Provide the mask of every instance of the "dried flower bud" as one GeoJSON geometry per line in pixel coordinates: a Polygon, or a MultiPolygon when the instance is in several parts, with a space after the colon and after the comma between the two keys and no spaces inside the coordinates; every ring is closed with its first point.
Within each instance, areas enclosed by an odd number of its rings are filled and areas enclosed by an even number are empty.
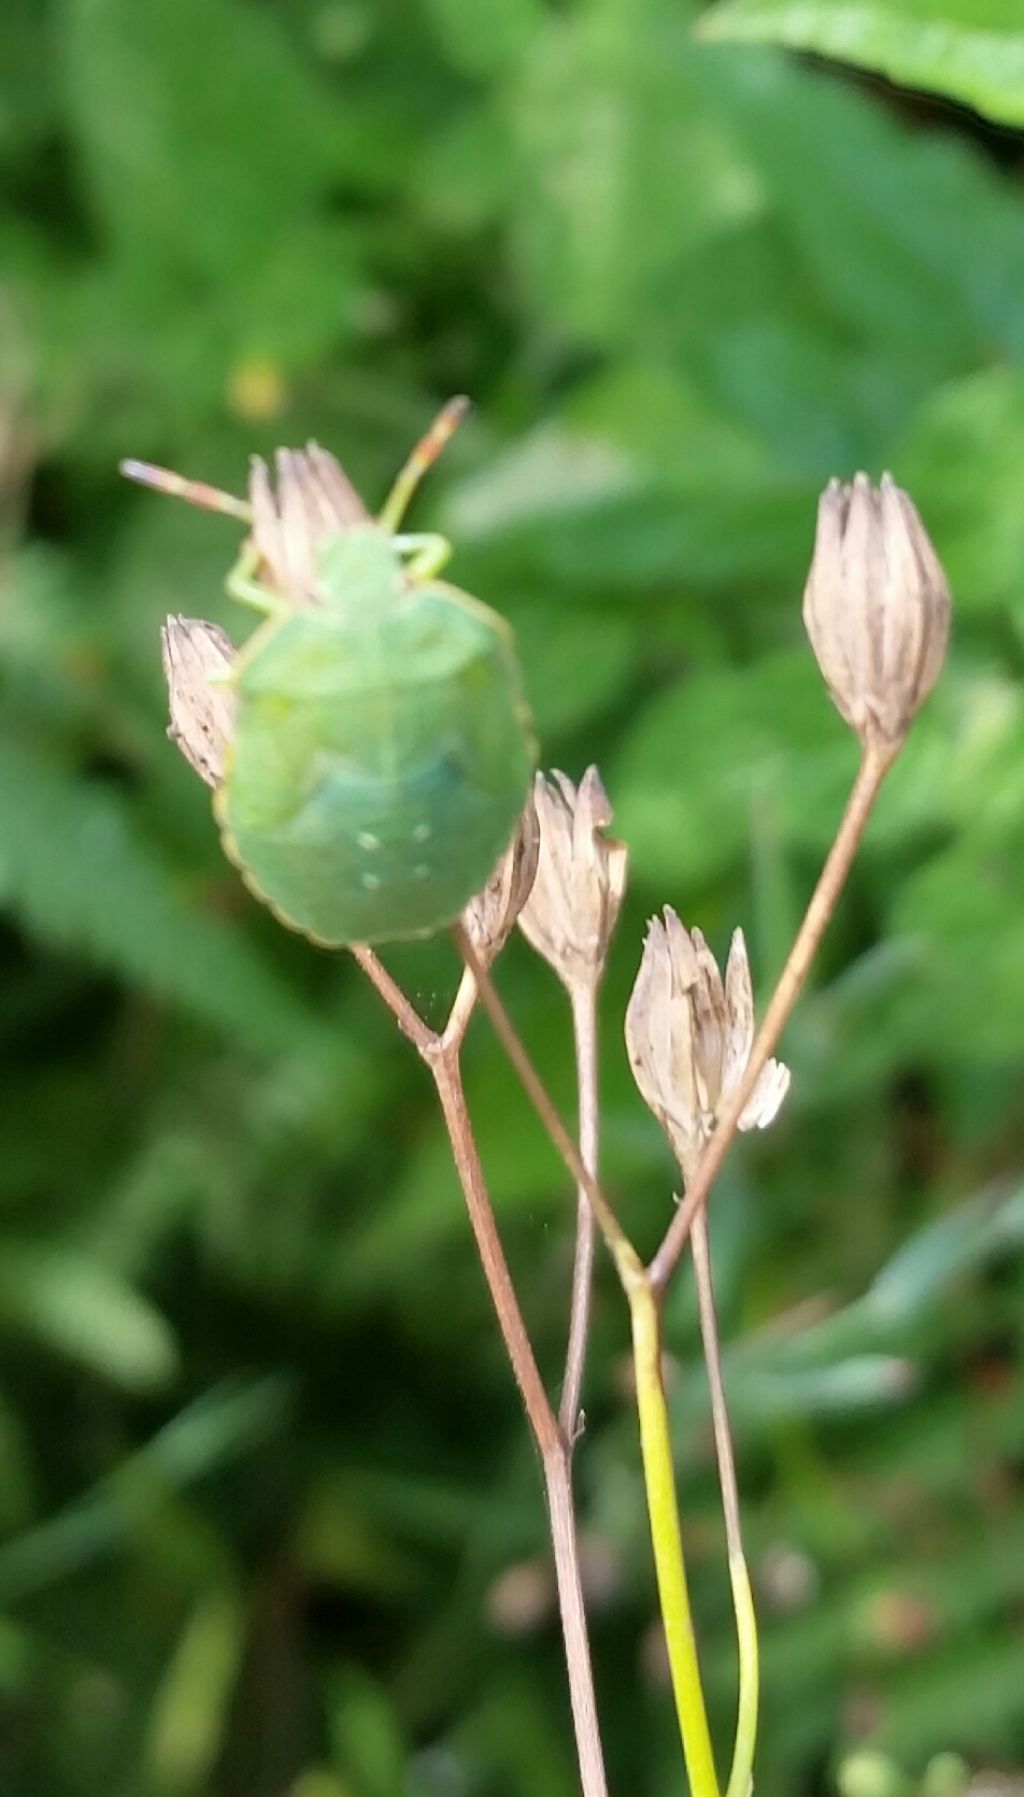
{"type": "Polygon", "coordinates": [[[577,789],[562,772],[536,776],[534,796],[540,832],[540,846],[536,880],[518,921],[531,946],[548,961],[567,987],[599,978],[625,890],[628,856],[625,844],[602,834],[612,818],[612,809],[595,766],[589,767],[577,789]]]}
{"type": "Polygon", "coordinates": [[[224,677],[234,664],[235,648],[224,631],[210,622],[171,615],[161,632],[163,664],[168,688],[171,721],[167,733],[202,779],[215,789],[224,778],[225,756],[233,728],[234,694],[224,677]]]}
{"type": "Polygon", "coordinates": [[[324,541],[358,524],[370,522],[370,516],[336,459],[313,441],[303,450],[278,449],[276,456],[276,493],[265,461],[253,458],[249,488],[253,517],[252,538],[273,588],[299,605],[318,603],[318,556],[324,541]]]}
{"type": "MultiPolygon", "coordinates": [[[[716,962],[699,930],[687,931],[672,908],[666,907],[663,920],[656,918],[650,921],[641,965],[626,1013],[626,1048],[638,1089],[666,1132],[686,1178],[693,1174],[720,1112],[738,1088],[749,1061],[754,1035],[752,992],[748,958],[742,931],[734,931],[724,984],[716,962]]],[[[789,1084],[789,1070],[773,1059],[766,1064],[738,1123],[742,1130],[767,1127],[779,1110],[789,1084]]]]}
{"type": "Polygon", "coordinates": [[[946,653],[950,623],[950,595],[941,564],[911,500],[885,473],[877,490],[861,472],[847,485],[832,480],[820,499],[813,557],[804,596],[803,616],[812,646],[837,708],[866,746],[899,747],[913,717],[935,684],[946,653]]]}
{"type": "Polygon", "coordinates": [[[537,871],[540,835],[535,806],[531,796],[524,810],[512,841],[494,869],[486,885],[462,911],[461,922],[477,953],[486,965],[490,965],[503,947],[529,897],[537,871]]]}

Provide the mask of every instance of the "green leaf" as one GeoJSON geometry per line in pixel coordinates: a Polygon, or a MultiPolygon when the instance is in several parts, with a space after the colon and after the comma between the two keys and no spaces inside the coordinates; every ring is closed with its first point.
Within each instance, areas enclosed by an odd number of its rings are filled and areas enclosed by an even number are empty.
{"type": "Polygon", "coordinates": [[[1024,1241],[1024,1186],[1009,1194],[999,1189],[985,1192],[936,1219],[912,1236],[894,1255],[873,1282],[865,1301],[880,1327],[888,1320],[900,1321],[935,1300],[953,1278],[963,1274],[996,1253],[1003,1253],[1024,1241]]]}
{"type": "Polygon", "coordinates": [[[353,1779],[364,1797],[391,1797],[404,1787],[407,1756],[394,1706],[382,1686],[356,1666],[349,1666],[331,1675],[327,1682],[325,1697],[328,1730],[338,1771],[353,1779]]]}
{"type": "MultiPolygon", "coordinates": [[[[753,1337],[759,1366],[767,1359],[769,1371],[807,1369],[900,1351],[928,1316],[934,1316],[953,1286],[979,1267],[1013,1252],[1024,1239],[1024,1186],[1012,1191],[993,1187],[934,1217],[900,1246],[875,1277],[865,1294],[774,1348],[753,1337]]],[[[743,1341],[734,1350],[738,1361],[751,1351],[743,1341]]]]}
{"type": "Polygon", "coordinates": [[[289,1395],[284,1381],[277,1376],[243,1383],[229,1381],[196,1397],[140,1449],[118,1462],[114,1476],[104,1479],[57,1514],[0,1546],[0,1598],[6,1606],[73,1574],[127,1543],[134,1531],[165,1504],[168,1492],[185,1489],[235,1457],[249,1453],[279,1435],[289,1395]]]}
{"type": "Polygon", "coordinates": [[[151,1712],[146,1758],[156,1789],[170,1797],[179,1792],[188,1797],[205,1782],[220,1750],[228,1720],[230,1701],[242,1654],[246,1617],[237,1592],[228,1586],[204,1596],[192,1612],[156,1694],[151,1712]]]}
{"type": "Polygon", "coordinates": [[[1024,273],[1024,253],[1015,198],[979,154],[949,134],[908,135],[877,103],[826,73],[804,69],[768,52],[739,55],[716,48],[706,51],[722,108],[760,183],[761,199],[835,323],[842,322],[862,356],[869,352],[883,363],[861,373],[870,384],[895,380],[904,404],[925,394],[930,381],[966,371],[991,354],[993,341],[1020,353],[1024,340],[1018,297],[1024,273]]]}
{"type": "Polygon", "coordinates": [[[184,1008],[203,1020],[264,1050],[315,1039],[316,1026],[305,1010],[237,930],[191,905],[153,844],[147,841],[128,802],[113,787],[74,777],[17,744],[0,737],[0,902],[42,941],[80,953],[100,967],[184,1008]]]}
{"type": "Polygon", "coordinates": [[[1019,844],[1009,841],[1004,849],[964,837],[905,880],[892,896],[889,929],[921,948],[919,978],[899,989],[880,1026],[895,1032],[903,1048],[945,1058],[959,1066],[1013,1054],[1020,1038],[1019,1017],[1024,1007],[1024,920],[1020,900],[1024,870],[1019,844]]]}
{"type": "Polygon", "coordinates": [[[1024,593],[1019,572],[1024,563],[1024,510],[1020,502],[1024,473],[1024,375],[1019,368],[999,365],[937,387],[907,425],[899,446],[892,451],[895,477],[911,491],[939,551],[959,610],[1008,608],[1024,628],[1024,593]]]}
{"type": "Polygon", "coordinates": [[[145,1391],[163,1386],[176,1370],[177,1352],[172,1332],[162,1315],[116,1272],[72,1249],[6,1241],[0,1259],[0,1320],[131,1391],[145,1391]]]}
{"type": "Polygon", "coordinates": [[[810,656],[802,649],[765,657],[753,668],[730,668],[685,678],[648,703],[608,773],[616,808],[616,826],[632,845],[634,870],[648,884],[664,884],[673,891],[710,879],[744,859],[755,815],[763,807],[785,828],[787,839],[817,848],[826,843],[852,777],[852,744],[830,707],[810,656]]]}
{"type": "Polygon", "coordinates": [[[768,1366],[737,1368],[731,1384],[737,1416],[749,1430],[768,1428],[785,1418],[845,1415],[907,1401],[916,1384],[913,1366],[903,1358],[877,1354],[862,1354],[821,1367],[793,1369],[768,1366]]]}
{"type": "Polygon", "coordinates": [[[541,740],[550,745],[552,733],[578,729],[616,701],[636,676],[644,648],[638,622],[614,612],[593,610],[582,615],[566,610],[553,613],[549,606],[529,605],[513,613],[518,648],[535,725],[541,740]],[[586,631],[587,654],[580,657],[581,629],[586,631]]]}
{"type": "Polygon", "coordinates": [[[314,203],[330,175],[331,123],[322,98],[267,13],[215,0],[65,0],[60,38],[67,95],[92,199],[103,222],[128,252],[229,278],[271,256],[283,222],[290,228],[314,203]]]}
{"type": "Polygon", "coordinates": [[[1020,1678],[1019,1644],[1012,1629],[989,1620],[986,1627],[969,1632],[958,1628],[954,1640],[886,1684],[886,1703],[877,1734],[878,1743],[908,1763],[918,1764],[937,1743],[936,1719],[941,1717],[941,1740],[948,1749],[960,1749],[980,1758],[1015,1754],[1024,1712],[1024,1687],[1020,1678]]]}
{"type": "Polygon", "coordinates": [[[544,305],[568,328],[595,342],[634,341],[640,318],[660,319],[690,255],[709,244],[717,231],[750,217],[758,205],[757,181],[705,103],[701,69],[684,11],[653,9],[641,26],[626,8],[598,5],[549,19],[537,33],[507,102],[520,164],[513,224],[518,252],[544,305]]]}
{"type": "Polygon", "coordinates": [[[896,83],[949,95],[1002,124],[1024,126],[1024,20],[1018,0],[725,0],[700,21],[699,36],[709,40],[774,42],[878,71],[896,83]]]}
{"type": "Polygon", "coordinates": [[[26,160],[39,153],[55,123],[57,108],[51,71],[47,66],[45,52],[47,36],[52,27],[33,0],[5,0],[3,38],[0,47],[0,158],[7,166],[24,156],[26,160]]]}
{"type": "Polygon", "coordinates": [[[426,11],[453,67],[471,77],[494,77],[514,64],[529,48],[533,35],[543,23],[544,9],[540,0],[489,0],[487,7],[481,7],[476,0],[426,0],[426,11]]]}

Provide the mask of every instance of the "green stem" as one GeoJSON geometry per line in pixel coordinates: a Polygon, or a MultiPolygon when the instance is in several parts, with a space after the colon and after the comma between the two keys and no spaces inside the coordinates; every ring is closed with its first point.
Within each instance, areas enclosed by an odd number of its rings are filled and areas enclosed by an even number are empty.
{"type": "Polygon", "coordinates": [[[674,1699],[692,1797],[720,1797],[702,1686],[688,1591],[666,1403],[662,1375],[659,1305],[645,1278],[629,1283],[629,1296],[643,1469],[654,1560],[674,1699]]]}
{"type": "Polygon", "coordinates": [[[729,1569],[738,1640],[739,1676],[738,1710],[733,1756],[726,1797],[749,1797],[753,1783],[752,1777],[758,1722],[759,1690],[759,1648],[756,1618],[750,1581],[745,1558],[741,1552],[730,1556],[729,1569]]]}

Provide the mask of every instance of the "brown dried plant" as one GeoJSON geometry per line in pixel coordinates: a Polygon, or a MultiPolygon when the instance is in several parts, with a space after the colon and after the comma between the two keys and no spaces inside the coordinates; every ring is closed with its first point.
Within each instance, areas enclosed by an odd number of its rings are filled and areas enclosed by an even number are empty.
{"type": "MultiPolygon", "coordinates": [[[[759,1707],[757,1633],[741,1534],[739,1496],[721,1370],[705,1206],[735,1132],[769,1125],[785,1097],[790,1075],[774,1052],[841,893],[881,786],[940,671],[948,641],[950,600],[942,568],[911,501],[886,475],[877,489],[860,473],[849,486],[833,481],[822,496],[803,609],[808,635],[834,702],[859,739],[860,761],[845,810],[779,979],[756,1032],[750,969],[742,930],[733,934],[724,976],[699,930],[685,927],[671,907],[651,920],[625,1022],[629,1058],[639,1090],[668,1138],[679,1167],[682,1191],[655,1254],[645,1263],[600,1184],[598,1170],[597,1000],[626,885],[626,846],[606,834],[613,813],[597,770],[589,767],[577,787],[561,772],[540,776],[511,846],[452,931],[464,966],[447,1022],[432,1029],[369,946],[351,951],[432,1075],[495,1315],[541,1458],[583,1797],[606,1797],[607,1789],[591,1666],[572,1490],[572,1454],[580,1433],[595,1229],[605,1240],[629,1304],[640,1437],[656,1576],[682,1744],[693,1797],[720,1797],[688,1596],[663,1376],[663,1295],[691,1244],[709,1386],[739,1648],[738,1721],[726,1797],[749,1797],[759,1707]],[[557,1406],[539,1369],[508,1266],[463,1090],[462,1055],[468,1024],[479,999],[577,1189],[577,1229],[564,1374],[557,1406]],[[573,1138],[555,1109],[492,981],[491,970],[517,921],[530,946],[552,967],[568,996],[573,1021],[579,1099],[577,1136],[573,1138]]],[[[230,705],[216,681],[231,648],[213,626],[171,618],[163,637],[173,737],[202,778],[216,786],[231,728],[230,705]]],[[[270,505],[257,470],[253,495],[265,560],[298,587],[308,578],[307,544],[350,495],[322,483],[313,445],[302,468],[283,471],[310,499],[290,508],[270,505]]]]}

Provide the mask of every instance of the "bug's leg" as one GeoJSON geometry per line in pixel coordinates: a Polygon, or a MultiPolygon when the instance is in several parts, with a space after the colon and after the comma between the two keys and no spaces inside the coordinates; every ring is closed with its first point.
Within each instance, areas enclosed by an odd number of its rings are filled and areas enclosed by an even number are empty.
{"type": "Polygon", "coordinates": [[[415,447],[397,478],[377,520],[384,530],[392,532],[396,529],[420,480],[437,459],[468,410],[469,400],[461,395],[448,401],[438,414],[428,431],[415,447]]]}
{"type": "Polygon", "coordinates": [[[230,597],[269,615],[279,615],[287,612],[291,609],[282,597],[255,579],[260,560],[259,554],[254,545],[248,542],[243,548],[238,559],[226,578],[226,589],[230,597]]]}
{"type": "Polygon", "coordinates": [[[391,540],[394,547],[401,555],[407,556],[406,571],[413,580],[426,580],[436,575],[452,556],[452,546],[448,539],[438,533],[415,533],[395,535],[391,540]]]}
{"type": "Polygon", "coordinates": [[[183,499],[189,503],[236,518],[247,524],[252,524],[252,509],[248,502],[203,482],[192,480],[158,466],[129,457],[120,463],[120,471],[126,478],[155,490],[183,499]]]}

